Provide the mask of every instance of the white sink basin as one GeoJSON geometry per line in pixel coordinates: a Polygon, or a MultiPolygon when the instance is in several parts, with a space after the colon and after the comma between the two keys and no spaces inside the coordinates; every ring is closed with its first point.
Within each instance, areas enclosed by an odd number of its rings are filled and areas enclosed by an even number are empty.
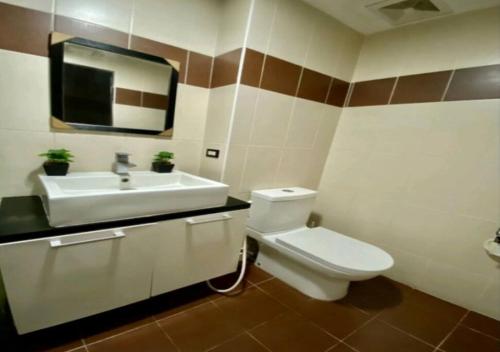
{"type": "Polygon", "coordinates": [[[228,192],[228,186],[211,180],[178,171],[165,174],[144,171],[130,172],[130,183],[131,189],[124,190],[120,189],[120,176],[110,172],[91,172],[71,173],[65,176],[50,176],[40,175],[39,178],[43,186],[44,192],[42,199],[47,216],[51,226],[65,226],[92,223],[182,211],[222,206],[226,203],[228,192]]]}

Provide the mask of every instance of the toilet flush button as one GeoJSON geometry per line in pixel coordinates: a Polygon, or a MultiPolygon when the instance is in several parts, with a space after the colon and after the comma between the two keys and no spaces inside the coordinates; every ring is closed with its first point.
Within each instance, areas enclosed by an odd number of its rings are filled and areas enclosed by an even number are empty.
{"type": "Polygon", "coordinates": [[[292,193],[294,193],[294,190],[288,189],[282,189],[283,192],[292,193]]]}

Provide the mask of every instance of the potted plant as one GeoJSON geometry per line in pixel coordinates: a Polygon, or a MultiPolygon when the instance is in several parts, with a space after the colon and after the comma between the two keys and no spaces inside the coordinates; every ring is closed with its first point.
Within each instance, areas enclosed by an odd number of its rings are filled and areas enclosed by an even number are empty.
{"type": "Polygon", "coordinates": [[[67,174],[70,162],[72,162],[73,155],[66,149],[50,149],[46,152],[38,155],[48,158],[43,164],[43,167],[47,175],[52,176],[63,176],[67,174]]]}
{"type": "Polygon", "coordinates": [[[160,173],[170,173],[175,165],[170,161],[174,158],[174,153],[173,153],[166,151],[159,151],[154,157],[153,164],[152,162],[152,167],[153,171],[160,173]]]}

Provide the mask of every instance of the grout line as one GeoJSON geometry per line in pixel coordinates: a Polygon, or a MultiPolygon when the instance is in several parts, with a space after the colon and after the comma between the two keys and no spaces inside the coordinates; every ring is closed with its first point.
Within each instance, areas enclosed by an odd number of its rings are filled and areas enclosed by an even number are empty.
{"type": "Polygon", "coordinates": [[[271,277],[269,278],[268,278],[258,282],[259,283],[252,283],[256,286],[258,286],[264,283],[271,281],[275,279],[275,277],[271,277]]]}
{"type": "Polygon", "coordinates": [[[207,349],[203,350],[204,352],[208,352],[213,350],[217,348],[226,343],[236,339],[241,336],[245,334],[246,331],[244,330],[243,332],[236,334],[236,335],[224,340],[217,344],[212,346],[207,349]]]}
{"type": "Polygon", "coordinates": [[[490,335],[481,331],[471,327],[467,325],[461,324],[462,327],[466,328],[484,336],[488,337],[495,340],[500,341],[500,338],[498,338],[492,335],[490,335]]]}
{"type": "Polygon", "coordinates": [[[329,85],[325,99],[322,103],[325,104],[327,104],[328,99],[330,95],[331,91],[333,87],[333,85],[335,78],[332,76],[330,76],[330,81],[329,85]]]}
{"type": "Polygon", "coordinates": [[[355,82],[349,82],[349,86],[348,91],[345,98],[343,106],[340,108],[349,107],[350,100],[355,86],[355,82]]]}
{"type": "Polygon", "coordinates": [[[55,31],[55,19],[56,5],[56,1],[58,0],[52,0],[51,5],[51,14],[50,29],[51,31],[55,31]]]}
{"type": "MultiPolygon", "coordinates": [[[[191,51],[188,50],[187,52],[185,64],[184,80],[184,84],[186,84],[187,85],[189,69],[190,55],[191,51]]],[[[210,78],[211,80],[211,77],[210,78]]]]}
{"type": "Polygon", "coordinates": [[[261,346],[268,351],[272,352],[272,350],[270,349],[264,344],[259,340],[252,334],[248,331],[245,331],[245,332],[249,337],[255,341],[261,346]]]}
{"type": "Polygon", "coordinates": [[[407,331],[400,328],[394,325],[383,320],[377,320],[380,322],[393,328],[398,331],[403,333],[433,348],[437,348],[436,345],[433,344],[426,341],[419,337],[412,334],[407,331]]]}
{"type": "Polygon", "coordinates": [[[215,62],[215,57],[212,57],[211,60],[211,64],[209,78],[208,89],[210,90],[212,86],[212,82],[214,66],[215,62]]]}
{"type": "Polygon", "coordinates": [[[443,102],[447,94],[453,78],[455,73],[455,69],[454,71],[453,69],[448,80],[447,85],[446,85],[442,96],[440,100],[440,102],[443,102]]]}
{"type": "Polygon", "coordinates": [[[396,78],[390,94],[389,99],[387,104],[381,104],[384,105],[390,105],[391,103],[399,81],[399,76],[396,77],[396,78]]]}
{"type": "Polygon", "coordinates": [[[466,312],[459,320],[456,324],[451,330],[442,340],[436,347],[434,351],[438,351],[444,343],[456,330],[465,319],[468,315],[470,311],[466,311],[466,312]]]}
{"type": "Polygon", "coordinates": [[[131,45],[133,29],[135,17],[136,4],[136,0],[133,0],[132,3],[131,15],[130,18],[128,36],[128,40],[127,45],[128,49],[131,49],[131,45]]]}
{"type": "Polygon", "coordinates": [[[155,319],[154,314],[153,317],[154,321],[156,321],[160,322],[177,316],[186,312],[188,312],[200,307],[213,301],[210,300],[209,298],[209,300],[205,302],[200,302],[202,303],[190,307],[185,309],[163,318],[159,319],[155,319]]]}
{"type": "Polygon", "coordinates": [[[85,346],[90,346],[94,345],[103,341],[106,341],[116,337],[121,336],[130,332],[135,331],[137,330],[153,324],[155,323],[154,321],[152,322],[146,323],[136,327],[123,331],[120,332],[110,336],[88,343],[85,344],[85,346]]]}
{"type": "Polygon", "coordinates": [[[345,339],[346,340],[353,335],[370,323],[378,318],[378,317],[381,313],[382,312],[378,312],[378,313],[371,317],[362,324],[355,329],[340,340],[341,342],[345,343],[345,339]]]}
{"type": "Polygon", "coordinates": [[[181,351],[180,349],[169,335],[162,327],[159,323],[158,321],[155,321],[157,327],[161,330],[164,335],[171,343],[177,351],[181,351]]]}

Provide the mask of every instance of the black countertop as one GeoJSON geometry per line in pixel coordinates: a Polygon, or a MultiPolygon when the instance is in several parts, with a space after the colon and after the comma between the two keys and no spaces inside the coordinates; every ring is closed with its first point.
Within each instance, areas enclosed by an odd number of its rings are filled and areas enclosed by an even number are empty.
{"type": "Polygon", "coordinates": [[[41,200],[38,196],[23,196],[21,197],[6,197],[1,200],[0,209],[0,243],[6,243],[39,238],[82,232],[93,231],[117,227],[122,227],[169,220],[194,216],[245,209],[250,207],[250,203],[229,196],[225,205],[219,207],[163,214],[89,224],[63,227],[51,227],[48,222],[41,200]]]}

